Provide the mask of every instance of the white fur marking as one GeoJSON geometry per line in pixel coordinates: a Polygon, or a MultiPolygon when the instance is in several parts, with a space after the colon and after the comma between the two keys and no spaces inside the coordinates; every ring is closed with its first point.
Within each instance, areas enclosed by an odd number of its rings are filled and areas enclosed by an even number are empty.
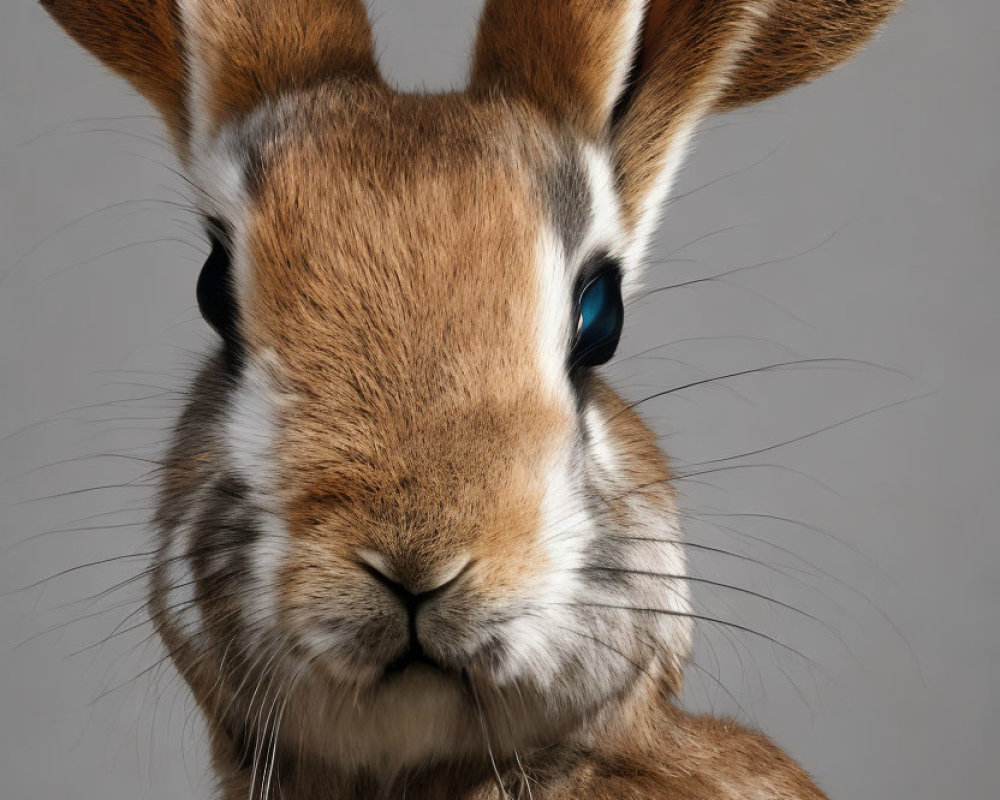
{"type": "Polygon", "coordinates": [[[603,472],[605,478],[611,482],[616,482],[618,470],[618,458],[613,444],[609,437],[607,427],[598,407],[592,403],[585,409],[584,420],[588,430],[591,454],[603,472]]]}
{"type": "Polygon", "coordinates": [[[284,398],[277,389],[264,363],[268,357],[265,353],[264,358],[258,357],[250,360],[241,374],[241,383],[232,396],[230,410],[225,425],[225,438],[233,464],[255,492],[266,498],[274,491],[276,478],[274,467],[274,447],[278,432],[277,416],[284,403],[284,398]]]}
{"type": "Polygon", "coordinates": [[[742,55],[753,43],[754,37],[773,9],[775,0],[750,0],[743,5],[746,17],[739,25],[732,38],[720,52],[714,75],[710,76],[711,85],[692,107],[687,109],[674,137],[668,144],[660,165],[659,176],[653,189],[643,201],[641,211],[627,251],[627,261],[631,264],[639,264],[644,257],[651,238],[657,227],[664,203],[672,190],[678,173],[686,157],[692,137],[699,123],[709,112],[728,84],[733,70],[742,55]]]}
{"type": "Polygon", "coordinates": [[[567,603],[580,596],[582,587],[580,570],[584,563],[585,547],[594,535],[593,522],[581,497],[581,477],[573,467],[574,450],[568,445],[557,456],[548,473],[548,482],[541,508],[540,536],[549,566],[544,581],[531,596],[537,612],[517,618],[503,629],[509,644],[510,657],[503,672],[495,677],[499,684],[516,679],[529,679],[542,689],[546,688],[562,673],[564,652],[558,645],[572,649],[568,642],[567,626],[571,627],[572,609],[567,603]]]}
{"type": "Polygon", "coordinates": [[[208,98],[210,89],[205,55],[202,51],[202,42],[199,33],[203,26],[200,17],[200,7],[203,0],[176,0],[185,37],[186,64],[189,78],[187,109],[191,124],[191,141],[190,148],[193,153],[201,152],[208,147],[210,136],[210,121],[208,117],[208,98]]]}
{"type": "Polygon", "coordinates": [[[254,585],[258,591],[249,593],[246,610],[248,619],[254,624],[255,632],[262,633],[274,626],[279,586],[279,573],[289,548],[289,537],[283,521],[276,514],[266,513],[259,519],[260,529],[252,550],[250,561],[254,585]]]}
{"type": "Polygon", "coordinates": [[[253,495],[254,504],[264,511],[259,518],[260,530],[251,554],[250,561],[256,592],[250,593],[247,609],[250,618],[262,628],[268,628],[275,612],[279,571],[289,548],[289,536],[278,510],[275,496],[276,482],[274,447],[278,432],[277,417],[286,399],[276,387],[266,362],[275,356],[266,353],[247,363],[242,374],[240,387],[233,394],[232,403],[225,426],[225,438],[233,466],[247,483],[253,495]]]}
{"type": "Polygon", "coordinates": [[[609,154],[592,145],[582,145],[581,154],[586,170],[592,204],[591,209],[591,225],[584,238],[576,257],[585,257],[594,251],[602,248],[616,254],[624,237],[622,225],[620,204],[616,189],[614,173],[612,168],[609,154]]]}
{"type": "Polygon", "coordinates": [[[641,211],[625,255],[625,262],[630,268],[628,273],[635,273],[643,261],[651,239],[658,226],[665,202],[672,192],[678,173],[685,160],[700,117],[692,117],[691,121],[682,126],[669,145],[658,170],[659,177],[653,188],[643,200],[641,211]]]}
{"type": "Polygon", "coordinates": [[[609,118],[615,105],[624,90],[630,72],[637,48],[640,46],[644,21],[649,0],[631,0],[620,26],[620,40],[618,44],[618,54],[610,78],[604,102],[604,113],[609,118]]]}
{"type": "Polygon", "coordinates": [[[535,348],[545,387],[560,404],[572,405],[572,398],[566,372],[566,365],[572,332],[570,328],[572,301],[566,269],[566,254],[558,238],[546,227],[542,231],[536,246],[536,267],[539,317],[537,322],[535,348]]]}
{"type": "Polygon", "coordinates": [[[250,204],[246,191],[239,143],[232,126],[226,127],[224,120],[210,120],[209,112],[210,77],[206,66],[207,56],[203,51],[201,11],[203,0],[177,0],[186,42],[185,52],[189,78],[187,109],[191,124],[190,138],[185,166],[198,193],[198,206],[208,216],[225,222],[230,236],[238,301],[245,302],[249,294],[250,268],[245,249],[247,212],[250,204]]]}

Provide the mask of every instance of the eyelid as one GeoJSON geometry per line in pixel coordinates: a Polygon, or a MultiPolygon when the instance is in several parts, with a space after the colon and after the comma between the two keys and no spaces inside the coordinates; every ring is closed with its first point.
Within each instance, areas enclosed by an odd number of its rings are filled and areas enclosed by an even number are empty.
{"type": "Polygon", "coordinates": [[[586,290],[593,282],[606,273],[611,268],[617,273],[620,286],[622,279],[622,271],[619,259],[606,251],[600,251],[588,257],[578,270],[574,289],[574,299],[578,302],[586,290]]]}

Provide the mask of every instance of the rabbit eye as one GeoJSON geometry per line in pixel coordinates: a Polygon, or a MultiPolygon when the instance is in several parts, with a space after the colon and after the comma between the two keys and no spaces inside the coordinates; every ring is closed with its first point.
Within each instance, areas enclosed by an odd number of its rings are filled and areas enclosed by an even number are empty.
{"type": "Polygon", "coordinates": [[[232,281],[230,257],[220,225],[211,223],[209,235],[212,248],[199,276],[197,287],[197,299],[200,312],[205,321],[220,335],[228,347],[233,348],[236,343],[236,309],[232,281]]]}
{"type": "Polygon", "coordinates": [[[570,368],[582,368],[598,366],[610,361],[617,348],[624,323],[624,310],[621,292],[621,274],[616,264],[605,264],[600,270],[583,281],[577,295],[575,339],[570,358],[570,368]]]}

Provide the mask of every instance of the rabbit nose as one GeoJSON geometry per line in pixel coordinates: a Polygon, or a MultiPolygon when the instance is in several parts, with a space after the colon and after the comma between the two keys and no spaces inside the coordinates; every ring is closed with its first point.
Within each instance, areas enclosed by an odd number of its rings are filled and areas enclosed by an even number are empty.
{"type": "Polygon", "coordinates": [[[401,578],[399,574],[382,555],[371,551],[360,551],[358,555],[362,563],[362,568],[377,581],[398,597],[412,617],[423,602],[441,594],[456,583],[466,572],[471,565],[471,559],[466,555],[450,561],[442,568],[423,574],[419,574],[410,579],[401,578]]]}
{"type": "Polygon", "coordinates": [[[364,571],[398,598],[407,613],[407,635],[405,649],[391,660],[385,667],[386,678],[401,673],[412,665],[424,664],[439,670],[448,670],[425,652],[418,632],[417,615],[422,604],[444,593],[464,576],[472,563],[468,556],[457,559],[436,570],[429,570],[410,581],[404,580],[382,555],[370,551],[358,553],[364,571]]]}

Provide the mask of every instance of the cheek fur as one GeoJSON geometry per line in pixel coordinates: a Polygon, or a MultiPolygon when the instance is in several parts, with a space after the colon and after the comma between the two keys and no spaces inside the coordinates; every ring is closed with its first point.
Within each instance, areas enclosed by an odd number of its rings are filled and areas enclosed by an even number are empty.
{"type": "Polygon", "coordinates": [[[226,453],[229,468],[245,488],[248,504],[254,509],[255,529],[247,553],[248,580],[252,589],[245,592],[244,608],[248,624],[255,629],[267,629],[277,618],[277,600],[280,589],[281,569],[290,547],[289,533],[283,519],[277,493],[278,469],[276,446],[280,433],[279,420],[282,409],[287,400],[278,389],[273,374],[272,356],[250,358],[240,374],[238,384],[230,396],[224,423],[226,453]]]}
{"type": "Polygon", "coordinates": [[[507,657],[495,676],[499,683],[507,683],[517,680],[545,688],[557,680],[573,647],[566,629],[573,617],[572,605],[582,593],[581,570],[585,560],[585,552],[595,532],[578,471],[574,463],[574,447],[567,446],[554,457],[549,468],[536,533],[544,563],[531,585],[524,587],[521,600],[527,611],[508,622],[498,634],[503,636],[507,657]]]}
{"type": "MultiPolygon", "coordinates": [[[[557,236],[544,230],[539,240],[537,263],[540,319],[536,330],[540,369],[553,401],[562,406],[567,417],[578,418],[576,435],[556,447],[544,475],[545,487],[537,535],[546,562],[534,585],[522,592],[528,611],[502,626],[505,658],[495,670],[494,679],[502,684],[518,682],[571,694],[582,703],[595,702],[628,681],[635,663],[647,663],[656,651],[679,654],[667,657],[678,664],[689,640],[688,597],[676,510],[667,483],[635,491],[650,475],[664,476],[659,456],[645,451],[654,438],[635,418],[621,419],[621,404],[604,402],[606,391],[583,400],[571,384],[565,364],[573,268],[557,236]],[[664,613],[653,615],[636,613],[635,608],[658,609],[664,613]],[[639,428],[625,431],[623,422],[639,428]]],[[[613,252],[622,240],[618,206],[606,157],[592,147],[581,151],[590,202],[591,222],[573,256],[601,249],[613,252]]]]}
{"type": "Polygon", "coordinates": [[[582,418],[586,431],[588,475],[592,490],[606,510],[599,538],[604,546],[595,552],[591,565],[595,568],[594,579],[600,581],[608,604],[620,608],[656,609],[663,613],[652,615],[624,612],[629,623],[643,628],[671,667],[679,665],[689,651],[692,626],[689,585],[684,579],[687,569],[676,502],[660,452],[649,448],[654,436],[620,401],[608,402],[608,395],[602,394],[587,405],[582,418]]]}
{"type": "Polygon", "coordinates": [[[186,520],[169,536],[160,561],[161,569],[160,578],[162,582],[164,615],[166,623],[174,629],[179,637],[195,646],[204,634],[204,620],[197,594],[197,586],[191,558],[192,548],[197,545],[192,540],[192,528],[186,520]]]}

